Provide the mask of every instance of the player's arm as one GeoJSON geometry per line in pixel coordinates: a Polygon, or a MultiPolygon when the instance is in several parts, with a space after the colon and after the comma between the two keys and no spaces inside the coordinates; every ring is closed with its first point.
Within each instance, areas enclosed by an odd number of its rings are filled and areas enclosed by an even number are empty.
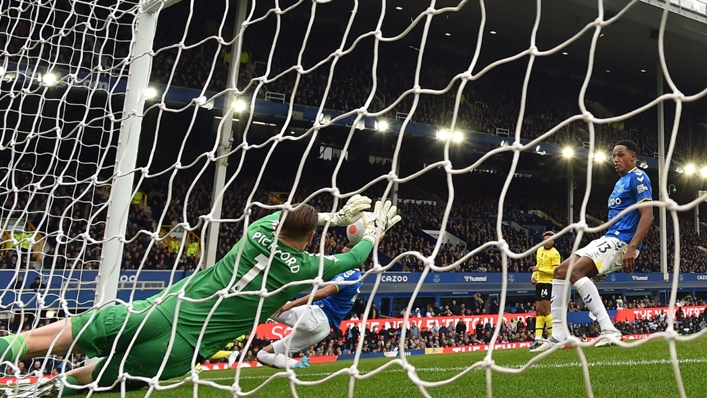
{"type": "Polygon", "coordinates": [[[553,258],[552,256],[551,264],[552,266],[551,271],[552,275],[550,276],[554,276],[554,270],[560,265],[562,261],[560,253],[556,250],[555,251],[553,258]]]}
{"type": "Polygon", "coordinates": [[[536,251],[536,262],[535,266],[531,267],[531,271],[535,274],[532,275],[536,275],[538,271],[540,263],[540,249],[539,247],[536,251]]]}
{"type": "MultiPolygon", "coordinates": [[[[327,280],[331,280],[338,274],[360,267],[368,257],[373,247],[370,241],[366,239],[363,239],[348,252],[334,255],[332,256],[324,256],[323,260],[324,264],[323,279],[327,280]]],[[[319,255],[312,257],[313,261],[319,261],[319,255]]]]}
{"type": "MultiPolygon", "coordinates": [[[[349,252],[335,255],[324,257],[324,279],[330,280],[340,273],[360,267],[369,255],[373,247],[373,244],[381,239],[385,232],[401,220],[401,216],[397,214],[397,207],[392,205],[390,201],[382,202],[377,200],[373,214],[370,218],[364,215],[363,217],[365,230],[362,240],[355,245],[349,252]]],[[[318,260],[319,256],[314,258],[318,260]]]]}
{"type": "MultiPolygon", "coordinates": [[[[643,240],[648,233],[653,222],[653,211],[652,207],[644,207],[639,209],[640,217],[638,225],[635,233],[628,245],[628,247],[623,259],[622,264],[625,272],[631,274],[635,268],[636,251],[638,246],[643,240]]],[[[637,175],[633,175],[631,179],[632,185],[632,189],[636,199],[636,203],[652,200],[652,188],[647,176],[643,175],[639,181],[637,175]]]]}
{"type": "Polygon", "coordinates": [[[333,284],[322,287],[312,294],[308,295],[287,303],[277,312],[276,312],[274,316],[277,316],[284,312],[303,305],[309,304],[310,296],[314,296],[311,300],[312,303],[323,299],[334,294],[338,293],[339,289],[338,285],[333,284]]]}
{"type": "Polygon", "coordinates": [[[542,272],[543,272],[540,266],[541,265],[540,256],[540,247],[536,252],[536,265],[530,268],[533,273],[531,276],[531,280],[532,282],[533,277],[536,281],[542,272]]]}
{"type": "Polygon", "coordinates": [[[629,247],[637,248],[638,244],[640,244],[645,237],[648,233],[652,224],[654,219],[652,207],[644,207],[639,209],[640,214],[640,218],[636,232],[630,242],[629,247]]]}
{"type": "Polygon", "coordinates": [[[543,275],[552,278],[554,275],[554,268],[551,268],[539,267],[537,273],[538,271],[538,276],[543,275]]]}

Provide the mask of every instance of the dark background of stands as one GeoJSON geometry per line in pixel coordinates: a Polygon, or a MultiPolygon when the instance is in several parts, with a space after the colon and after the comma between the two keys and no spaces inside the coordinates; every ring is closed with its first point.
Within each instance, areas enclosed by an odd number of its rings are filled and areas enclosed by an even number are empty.
{"type": "MultiPolygon", "coordinates": [[[[84,92],[68,92],[60,143],[49,135],[63,90],[49,90],[38,130],[45,132],[41,139],[34,137],[26,149],[0,150],[0,218],[21,217],[32,222],[46,238],[47,249],[39,266],[98,268],[102,245],[81,238],[83,233],[98,242],[104,236],[105,198],[98,193],[112,174],[117,136],[104,133],[118,125],[106,121],[101,97],[87,115],[99,121],[88,125],[80,136],[71,134],[84,114],[84,92]],[[63,174],[63,181],[52,193],[53,175],[63,174]],[[98,190],[88,178],[96,173],[99,177],[98,190]],[[104,160],[99,145],[110,148],[104,160]],[[17,196],[10,194],[12,186],[19,188],[17,196]]],[[[201,235],[202,216],[210,211],[213,167],[203,154],[214,148],[221,111],[190,107],[181,112],[162,112],[153,99],[144,118],[138,165],[147,169],[136,188],[147,196],[147,206],[131,207],[123,269],[196,269],[201,259],[175,253],[167,247],[151,246],[147,231],[185,221],[201,235]]],[[[586,180],[587,159],[567,159],[524,151],[502,207],[503,220],[529,226],[527,235],[504,226],[503,234],[513,251],[524,251],[539,242],[542,230],[561,228],[555,223],[527,214],[528,210],[541,210],[563,225],[567,220],[567,166],[574,168],[576,222],[586,186],[592,187],[586,213],[606,221],[606,200],[617,178],[609,162],[595,167],[592,182],[586,180]]],[[[604,31],[586,99],[593,101],[592,111],[603,117],[620,114],[643,105],[655,97],[656,40],[650,38],[652,28],[638,23],[632,15],[604,31]]],[[[221,258],[240,237],[246,199],[268,203],[268,192],[289,192],[310,137],[278,143],[266,166],[264,161],[273,143],[229,156],[229,178],[245,155],[244,165],[224,194],[223,216],[217,257],[221,258]],[[264,169],[259,185],[254,188],[255,178],[264,169]]],[[[437,265],[449,265],[473,248],[494,239],[500,192],[511,165],[511,152],[490,157],[474,172],[453,176],[454,199],[447,230],[467,243],[467,248],[445,245],[435,259],[437,265]]],[[[181,3],[163,11],[158,24],[151,82],[221,92],[225,89],[230,48],[211,38],[196,48],[180,51],[176,45],[184,35],[188,3],[181,3]]],[[[520,137],[533,139],[578,111],[577,98],[586,67],[589,33],[561,53],[538,59],[532,73],[520,137]]],[[[308,3],[281,17],[281,36],[274,42],[275,15],[247,29],[243,40],[247,60],[240,69],[238,88],[264,101],[267,92],[284,94],[289,100],[297,73],[293,70],[254,93],[272,47],[276,48],[268,79],[295,65],[310,10],[308,3]]],[[[456,128],[468,134],[497,134],[497,129],[515,129],[527,56],[489,72],[463,90],[456,128]]],[[[404,222],[387,236],[379,248],[384,259],[411,249],[429,256],[435,243],[420,230],[439,228],[450,192],[445,170],[437,168],[400,186],[399,198],[431,201],[437,204],[400,204],[404,222]]],[[[468,67],[475,47],[479,11],[472,1],[459,13],[434,18],[419,78],[423,88],[441,89],[468,67]]],[[[389,174],[398,132],[355,131],[335,184],[343,193],[357,190],[376,177],[389,174]]],[[[422,29],[420,24],[401,41],[380,44],[377,72],[378,89],[368,109],[371,113],[386,108],[413,86],[422,29]]],[[[325,109],[345,112],[362,107],[371,91],[374,40],[369,37],[338,62],[325,109]]],[[[502,11],[508,2],[491,2],[484,43],[475,73],[491,62],[527,48],[532,15],[523,9],[511,14],[502,11]]],[[[701,43],[679,35],[690,22],[671,14],[666,50],[673,78],[687,95],[707,87],[705,51],[693,51],[701,43]]],[[[331,177],[350,129],[342,126],[322,128],[307,159],[294,199],[301,200],[322,187],[331,186],[331,177]],[[320,158],[327,147],[334,153],[331,159],[320,158]]],[[[652,157],[657,148],[656,107],[618,124],[596,126],[596,147],[608,154],[616,140],[627,138],[637,140],[643,156],[652,157]]],[[[303,55],[303,66],[308,69],[337,49],[344,24],[333,17],[350,3],[340,1],[322,6],[303,55]]],[[[685,105],[674,155],[682,163],[706,164],[705,100],[685,105]]],[[[559,35],[573,30],[595,17],[579,2],[546,1],[538,44],[542,50],[557,44],[559,35]],[[581,15],[577,21],[566,15],[581,15]]],[[[212,7],[195,7],[184,42],[188,46],[215,35],[223,17],[225,37],[232,37],[234,10],[216,4],[212,7]]],[[[406,177],[444,158],[445,143],[430,138],[406,136],[402,143],[400,175],[406,177]]],[[[707,273],[705,230],[697,237],[691,212],[680,213],[681,271],[707,273]]],[[[446,95],[422,95],[411,122],[449,129],[458,81],[446,95]]],[[[319,107],[332,61],[302,77],[293,101],[299,105],[319,107]]],[[[28,138],[32,112],[39,103],[29,96],[20,110],[5,94],[0,100],[7,117],[0,122],[3,130],[18,129],[18,138],[28,138]]],[[[0,17],[0,45],[12,60],[31,33],[25,20],[16,25],[0,17]]],[[[698,175],[688,176],[672,170],[668,175],[672,198],[681,204],[693,199],[705,183],[698,175]]],[[[398,33],[422,5],[391,1],[383,28],[386,37],[398,33]]],[[[494,147],[475,146],[451,143],[448,156],[455,170],[469,166],[494,147]]],[[[500,272],[500,254],[492,248],[459,265],[453,272],[500,272]]],[[[654,227],[637,262],[639,272],[659,272],[659,233],[654,227]]],[[[579,147],[589,138],[586,126],[576,122],[542,142],[579,147]]],[[[250,145],[263,143],[281,130],[282,118],[259,116],[255,119],[276,126],[250,125],[246,137],[250,145]]],[[[347,41],[375,28],[375,20],[364,16],[371,10],[362,9],[347,41]]],[[[336,253],[347,243],[342,230],[336,228],[329,233],[325,252],[336,253]]],[[[19,269],[17,250],[5,250],[0,258],[0,269],[19,269]]],[[[392,269],[419,273],[422,263],[407,256],[392,269]]],[[[532,256],[508,262],[512,272],[528,272],[534,261],[532,256]]],[[[64,46],[58,51],[58,63],[79,67],[70,47],[64,46]]],[[[385,117],[409,112],[414,96],[406,95],[385,117]]],[[[332,207],[332,195],[323,193],[310,202],[322,210],[332,207]]],[[[312,124],[296,121],[284,131],[297,137],[312,124]]],[[[387,191],[383,181],[368,188],[365,193],[375,198],[387,191]]],[[[674,104],[666,101],[666,139],[673,121],[674,104]]],[[[569,255],[571,236],[557,242],[564,259],[569,255]]],[[[242,137],[245,116],[233,125],[237,144],[242,137]]],[[[669,260],[672,264],[674,229],[668,222],[669,260]]],[[[656,200],[658,196],[657,170],[648,169],[656,200]]],[[[99,59],[84,56],[80,66],[91,69],[99,59]]],[[[117,60],[125,51],[125,43],[118,41],[113,50],[117,60]]],[[[122,95],[110,99],[113,109],[121,109],[122,95]]],[[[531,306],[529,297],[518,297],[515,305],[531,306]]],[[[130,38],[128,29],[117,30],[116,38],[130,38]]],[[[13,90],[13,83],[4,81],[2,91],[13,90]]],[[[267,214],[255,206],[252,218],[267,214]]],[[[172,111],[186,105],[167,103],[172,111]]],[[[583,244],[598,235],[585,235],[583,244]]]]}

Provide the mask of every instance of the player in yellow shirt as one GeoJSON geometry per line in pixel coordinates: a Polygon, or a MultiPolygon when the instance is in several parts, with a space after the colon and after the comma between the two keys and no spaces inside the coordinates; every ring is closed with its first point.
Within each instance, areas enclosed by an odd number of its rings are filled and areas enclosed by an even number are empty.
{"type": "Polygon", "coordinates": [[[548,334],[552,333],[552,318],[550,310],[550,300],[552,293],[552,281],[555,268],[561,264],[561,257],[558,251],[554,247],[554,232],[550,231],[543,232],[544,245],[537,250],[536,257],[536,265],[530,269],[534,272],[531,277],[531,281],[536,287],[535,300],[536,298],[536,321],[535,340],[531,350],[542,345],[544,328],[547,324],[548,334]]]}

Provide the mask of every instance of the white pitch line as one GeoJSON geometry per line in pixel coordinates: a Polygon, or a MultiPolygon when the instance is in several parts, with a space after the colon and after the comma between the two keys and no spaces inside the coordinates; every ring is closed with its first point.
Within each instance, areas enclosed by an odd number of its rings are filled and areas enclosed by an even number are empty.
{"type": "MultiPolygon", "coordinates": [[[[655,359],[653,360],[604,361],[588,362],[588,367],[615,367],[638,366],[656,365],[665,364],[672,364],[672,361],[668,359],[655,359]]],[[[459,372],[467,369],[469,367],[427,367],[425,368],[414,368],[418,375],[425,373],[447,372],[452,371],[459,372]]],[[[575,362],[539,364],[535,364],[530,368],[535,369],[564,368],[582,367],[582,362],[575,361],[575,362]]],[[[692,358],[688,359],[678,359],[679,364],[696,364],[707,363],[707,358],[692,358]]],[[[272,375],[263,375],[241,376],[240,379],[266,379],[272,376],[272,375]]],[[[234,380],[234,377],[218,377],[214,378],[200,378],[201,380],[212,381],[234,380]]],[[[334,372],[320,372],[318,373],[303,373],[302,376],[327,376],[334,372]]],[[[389,368],[380,373],[404,372],[404,370],[399,368],[389,368]]],[[[503,367],[511,369],[518,369],[525,365],[511,365],[503,367]]],[[[174,384],[183,380],[173,380],[164,381],[164,384],[174,384]]],[[[370,371],[361,371],[360,374],[370,373],[370,371]]],[[[478,368],[474,370],[483,370],[483,368],[478,368]]]]}

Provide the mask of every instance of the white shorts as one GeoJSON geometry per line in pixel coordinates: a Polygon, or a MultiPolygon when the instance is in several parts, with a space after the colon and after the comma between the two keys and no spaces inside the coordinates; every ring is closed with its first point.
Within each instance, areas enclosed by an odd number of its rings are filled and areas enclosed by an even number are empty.
{"type": "Polygon", "coordinates": [[[331,330],[328,319],[326,315],[319,306],[305,306],[307,305],[294,308],[281,314],[273,319],[294,329],[292,332],[284,338],[274,343],[275,352],[284,354],[297,353],[325,339],[329,334],[331,330]],[[301,315],[303,318],[295,329],[294,327],[301,315]],[[289,353],[284,351],[289,343],[289,353]]]}
{"type": "MultiPolygon", "coordinates": [[[[622,269],[622,263],[624,255],[628,248],[628,244],[614,237],[604,236],[600,238],[592,241],[586,246],[578,250],[575,254],[579,256],[592,258],[598,270],[598,275],[602,275],[617,271],[622,269]]],[[[636,250],[636,257],[640,253],[636,250]]]]}

